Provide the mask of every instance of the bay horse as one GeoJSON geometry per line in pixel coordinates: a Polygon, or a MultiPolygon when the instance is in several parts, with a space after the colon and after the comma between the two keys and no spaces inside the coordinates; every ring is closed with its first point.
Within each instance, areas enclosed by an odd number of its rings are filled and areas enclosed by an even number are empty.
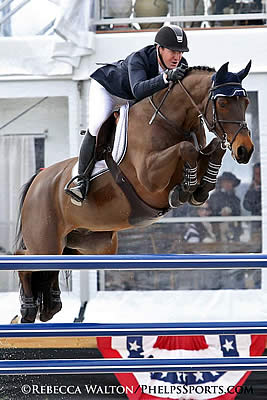
{"type": "MultiPolygon", "coordinates": [[[[128,130],[128,147],[119,170],[112,159],[110,151],[106,151],[105,158],[110,170],[114,169],[116,173],[107,172],[93,180],[90,191],[82,206],[78,207],[64,191],[65,184],[71,179],[73,167],[78,162],[76,157],[56,163],[36,174],[25,184],[22,194],[20,206],[20,217],[17,234],[17,250],[15,254],[36,255],[55,255],[66,254],[81,255],[90,254],[94,255],[113,254],[117,253],[117,231],[151,224],[157,221],[172,207],[177,207],[186,202],[197,206],[204,203],[215,185],[222,159],[227,149],[231,151],[232,156],[239,164],[248,163],[254,148],[250,133],[245,120],[245,112],[249,101],[241,83],[248,73],[251,63],[238,73],[228,72],[228,62],[217,71],[208,67],[190,67],[182,82],[178,82],[135,104],[129,109],[128,130]],[[204,125],[216,136],[207,146],[204,125]]],[[[41,321],[48,321],[62,308],[58,279],[58,272],[21,272],[19,274],[21,285],[21,322],[34,322],[39,308],[41,321]]]]}

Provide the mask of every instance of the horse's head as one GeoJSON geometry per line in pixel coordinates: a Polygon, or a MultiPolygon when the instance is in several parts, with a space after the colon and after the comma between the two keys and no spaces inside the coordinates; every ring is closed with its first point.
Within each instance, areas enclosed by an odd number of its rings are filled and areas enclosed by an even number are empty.
{"type": "Polygon", "coordinates": [[[223,147],[230,149],[233,157],[239,163],[247,163],[251,157],[254,147],[247,124],[245,120],[245,112],[249,102],[246,91],[242,86],[242,80],[248,75],[251,65],[251,60],[244,69],[237,73],[228,72],[228,62],[224,64],[212,78],[212,86],[210,90],[210,95],[206,110],[208,124],[210,129],[221,139],[223,147]]]}

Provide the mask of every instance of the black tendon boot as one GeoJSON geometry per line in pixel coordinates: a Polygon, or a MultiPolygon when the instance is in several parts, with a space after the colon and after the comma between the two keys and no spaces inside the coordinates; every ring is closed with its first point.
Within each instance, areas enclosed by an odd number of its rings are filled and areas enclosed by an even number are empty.
{"type": "Polygon", "coordinates": [[[94,167],[95,163],[95,153],[96,137],[90,134],[88,129],[85,135],[80,149],[78,169],[78,175],[71,179],[67,184],[64,189],[65,193],[71,196],[76,202],[82,203],[87,195],[89,187],[90,176],[94,167]],[[74,187],[70,187],[71,183],[77,179],[77,183],[74,187]]]}

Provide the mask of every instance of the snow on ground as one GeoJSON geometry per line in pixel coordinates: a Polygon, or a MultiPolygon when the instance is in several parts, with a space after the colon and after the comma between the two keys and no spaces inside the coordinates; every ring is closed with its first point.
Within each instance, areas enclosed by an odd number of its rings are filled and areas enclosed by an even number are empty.
{"type": "MultiPolygon", "coordinates": [[[[0,324],[9,324],[14,316],[20,314],[19,292],[8,292],[4,293],[0,292],[0,324]]],[[[78,317],[79,312],[80,308],[80,299],[72,294],[73,293],[63,292],[61,296],[63,304],[62,310],[57,314],[56,314],[51,322],[58,323],[73,322],[74,318],[78,317]]],[[[40,321],[36,321],[36,322],[40,323],[40,321]]]]}
{"type": "Polygon", "coordinates": [[[176,322],[185,321],[189,322],[198,321],[226,321],[230,320],[235,321],[248,321],[267,320],[267,294],[260,290],[236,290],[214,291],[184,291],[136,291],[124,292],[120,291],[112,292],[98,292],[97,296],[89,302],[86,309],[84,322],[128,323],[133,322],[176,322]]]}
{"type": "MultiPolygon", "coordinates": [[[[236,290],[214,291],[180,291],[114,291],[98,292],[96,296],[88,304],[86,309],[84,322],[91,323],[119,323],[142,322],[176,322],[185,321],[189,322],[198,321],[267,321],[267,293],[260,290],[236,290]]],[[[69,292],[62,292],[63,309],[49,322],[57,323],[72,322],[79,315],[80,304],[80,298],[69,292]]],[[[18,292],[11,292],[7,293],[0,293],[0,324],[9,324],[12,318],[19,313],[20,306],[18,292]]]]}

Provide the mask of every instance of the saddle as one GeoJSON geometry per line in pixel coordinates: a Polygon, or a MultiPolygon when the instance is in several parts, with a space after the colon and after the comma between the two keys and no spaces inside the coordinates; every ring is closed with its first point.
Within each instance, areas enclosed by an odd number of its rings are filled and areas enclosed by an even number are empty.
{"type": "Polygon", "coordinates": [[[105,160],[105,161],[114,180],[123,192],[128,200],[131,207],[131,213],[129,217],[129,221],[131,225],[141,227],[147,226],[151,221],[163,216],[171,209],[169,208],[160,209],[152,207],[143,201],[136,192],[133,186],[121,170],[118,164],[114,160],[112,156],[117,122],[119,117],[119,112],[114,112],[103,124],[98,135],[95,156],[96,161],[105,160]]]}
{"type": "Polygon", "coordinates": [[[95,152],[95,159],[96,161],[105,160],[105,155],[107,151],[113,150],[117,121],[118,117],[117,113],[112,113],[108,119],[103,123],[98,134],[95,152]]]}

